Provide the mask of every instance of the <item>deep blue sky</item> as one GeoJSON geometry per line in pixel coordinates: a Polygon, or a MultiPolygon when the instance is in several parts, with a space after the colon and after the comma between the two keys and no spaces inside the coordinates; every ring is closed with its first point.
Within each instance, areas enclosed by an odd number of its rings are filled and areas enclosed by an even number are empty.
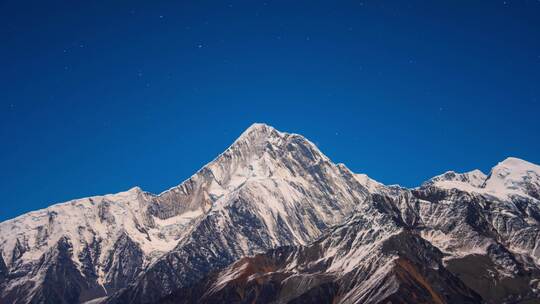
{"type": "Polygon", "coordinates": [[[540,164],[540,1],[325,1],[192,1],[161,2],[151,1],[10,1],[0,1],[0,143],[0,220],[69,199],[124,190],[136,185],[155,193],[180,183],[230,145],[235,138],[253,122],[265,122],[281,130],[304,134],[335,162],[343,162],[356,172],[365,173],[383,182],[414,186],[435,175],[451,169],[461,171],[478,168],[486,172],[499,161],[511,155],[540,164]]]}

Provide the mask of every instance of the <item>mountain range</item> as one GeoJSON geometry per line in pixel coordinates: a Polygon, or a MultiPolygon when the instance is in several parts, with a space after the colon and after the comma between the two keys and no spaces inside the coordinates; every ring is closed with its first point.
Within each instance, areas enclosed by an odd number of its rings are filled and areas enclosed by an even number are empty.
{"type": "Polygon", "coordinates": [[[478,170],[465,173],[448,172],[435,177],[412,189],[382,184],[363,174],[355,174],[344,165],[333,163],[312,143],[300,135],[281,132],[265,124],[253,124],[228,149],[181,184],[155,196],[137,187],[120,193],[73,200],[28,213],[0,223],[0,303],[539,303],[540,293],[540,166],[517,158],[508,158],[495,165],[487,175],[478,170]]]}

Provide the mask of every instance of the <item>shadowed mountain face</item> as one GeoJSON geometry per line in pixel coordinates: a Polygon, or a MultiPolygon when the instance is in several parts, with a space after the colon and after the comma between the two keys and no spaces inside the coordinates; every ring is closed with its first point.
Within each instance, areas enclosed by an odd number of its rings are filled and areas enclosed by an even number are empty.
{"type": "Polygon", "coordinates": [[[78,303],[90,300],[94,303],[254,303],[482,303],[510,303],[537,299],[540,295],[540,201],[540,167],[522,160],[510,158],[500,163],[487,175],[477,170],[463,174],[449,172],[431,179],[418,188],[410,189],[384,185],[333,163],[311,143],[300,135],[284,133],[263,124],[255,124],[245,131],[227,150],[180,185],[157,195],[144,192],[137,187],[122,193],[76,200],[27,214],[0,224],[0,303],[78,303]]]}
{"type": "Polygon", "coordinates": [[[381,239],[376,235],[380,232],[367,236],[376,245],[370,246],[369,257],[358,251],[350,237],[359,233],[367,233],[362,226],[365,220],[357,216],[344,226],[333,230],[322,238],[311,245],[297,247],[287,246],[271,250],[266,253],[244,258],[218,273],[210,275],[194,288],[180,289],[160,302],[165,303],[327,303],[478,303],[482,300],[479,295],[469,288],[453,274],[444,268],[442,261],[442,253],[427,242],[408,230],[399,229],[389,238],[381,239]],[[361,259],[355,260],[350,257],[364,255],[361,259]]]}

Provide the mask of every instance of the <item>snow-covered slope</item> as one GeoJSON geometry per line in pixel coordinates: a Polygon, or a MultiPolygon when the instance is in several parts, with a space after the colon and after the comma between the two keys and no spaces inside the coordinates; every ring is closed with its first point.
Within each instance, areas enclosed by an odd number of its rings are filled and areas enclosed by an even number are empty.
{"type": "Polygon", "coordinates": [[[80,286],[76,286],[82,299],[106,294],[123,287],[153,260],[172,249],[189,228],[204,212],[204,206],[182,210],[163,216],[160,212],[162,206],[173,197],[182,197],[169,191],[157,196],[144,192],[140,188],[136,187],[127,191],[116,194],[79,199],[51,206],[45,209],[31,212],[13,219],[0,223],[0,252],[11,274],[11,279],[2,286],[2,297],[22,303],[44,297],[47,292],[41,290],[45,283],[46,274],[57,261],[51,260],[50,265],[42,264],[45,258],[60,247],[65,248],[66,252],[73,264],[73,272],[82,275],[80,286]]]}
{"type": "Polygon", "coordinates": [[[127,191],[109,195],[79,199],[64,203],[51,206],[45,209],[32,212],[0,224],[0,241],[3,251],[3,256],[12,265],[18,263],[25,263],[38,259],[45,250],[56,244],[61,237],[68,237],[73,247],[73,254],[78,255],[83,251],[85,246],[93,242],[95,238],[101,238],[100,246],[102,251],[107,251],[114,243],[114,235],[125,232],[140,245],[144,253],[150,257],[153,252],[166,252],[174,247],[174,238],[178,239],[184,231],[181,227],[187,226],[191,220],[202,214],[201,210],[188,212],[163,220],[157,217],[153,217],[147,210],[154,198],[151,194],[143,192],[140,188],[136,187],[127,191]]]}

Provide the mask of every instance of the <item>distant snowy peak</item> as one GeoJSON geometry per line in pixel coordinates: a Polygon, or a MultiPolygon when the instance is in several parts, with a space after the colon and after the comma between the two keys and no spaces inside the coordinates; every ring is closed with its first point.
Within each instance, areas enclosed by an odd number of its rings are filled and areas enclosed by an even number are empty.
{"type": "Polygon", "coordinates": [[[474,187],[481,188],[483,185],[487,177],[482,171],[477,169],[472,171],[464,173],[458,173],[454,171],[448,171],[429,180],[426,184],[434,184],[438,185],[446,183],[450,184],[453,183],[462,183],[474,187]]]}
{"type": "Polygon", "coordinates": [[[518,158],[510,157],[501,162],[491,169],[490,174],[486,176],[481,170],[475,170],[465,173],[457,173],[453,171],[449,171],[433,178],[423,184],[423,187],[430,186],[434,186],[445,189],[457,189],[462,191],[487,195],[503,199],[514,196],[522,196],[540,199],[540,166],[518,158]]]}
{"type": "Polygon", "coordinates": [[[518,193],[523,193],[540,200],[540,166],[537,165],[518,158],[510,157],[495,166],[491,171],[491,172],[485,183],[484,188],[496,192],[508,191],[518,193]]]}

